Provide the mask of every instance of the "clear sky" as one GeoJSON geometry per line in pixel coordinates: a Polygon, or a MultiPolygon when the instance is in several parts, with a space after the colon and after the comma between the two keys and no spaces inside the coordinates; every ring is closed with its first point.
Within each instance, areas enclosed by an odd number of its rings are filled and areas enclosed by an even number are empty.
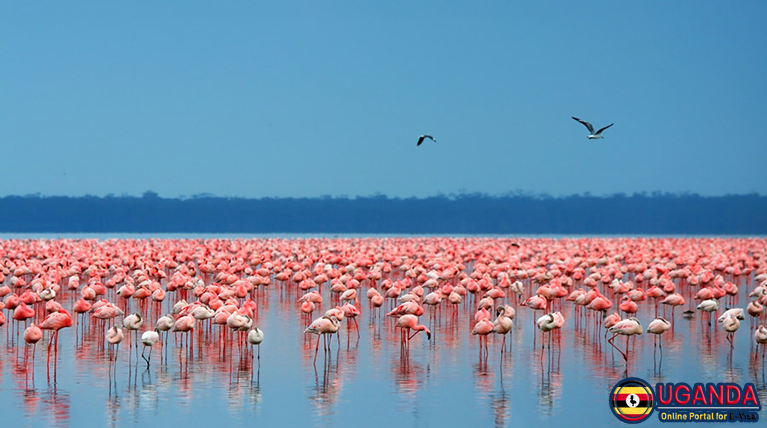
{"type": "Polygon", "coordinates": [[[690,192],[713,195],[767,192],[767,1],[579,2],[444,1],[171,2],[81,2],[1,1],[0,11],[0,195],[140,195],[149,189],[167,198],[207,193],[219,196],[276,197],[383,194],[402,197],[471,192],[495,195],[516,191],[562,195],[578,193],[690,192]],[[615,122],[601,140],[587,140],[587,129],[569,117],[590,120],[597,128],[615,122]],[[438,140],[415,147],[421,133],[430,133],[438,140]]]}

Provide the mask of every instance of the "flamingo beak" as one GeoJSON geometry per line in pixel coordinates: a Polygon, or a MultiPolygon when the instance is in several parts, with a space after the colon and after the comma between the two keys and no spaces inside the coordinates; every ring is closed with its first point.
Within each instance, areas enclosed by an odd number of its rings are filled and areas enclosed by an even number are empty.
{"type": "Polygon", "coordinates": [[[427,337],[427,340],[430,340],[431,336],[431,334],[427,329],[426,333],[427,337]]]}

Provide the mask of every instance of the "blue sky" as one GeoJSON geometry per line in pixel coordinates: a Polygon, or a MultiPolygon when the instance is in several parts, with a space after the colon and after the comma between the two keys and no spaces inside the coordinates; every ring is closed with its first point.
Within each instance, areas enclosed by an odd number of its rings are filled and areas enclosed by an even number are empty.
{"type": "Polygon", "coordinates": [[[296,2],[0,2],[0,145],[4,162],[0,172],[0,195],[140,195],[149,189],[169,198],[205,193],[223,196],[264,197],[384,194],[403,197],[469,192],[500,194],[517,191],[556,195],[630,193],[645,191],[692,192],[709,195],[767,192],[767,82],[766,2],[722,2],[697,0],[668,2],[512,2],[418,1],[364,2],[318,1],[296,2]],[[588,119],[598,127],[614,122],[603,140],[588,141],[586,129],[569,117],[588,119]],[[414,146],[421,133],[432,133],[438,142],[414,146]]]}

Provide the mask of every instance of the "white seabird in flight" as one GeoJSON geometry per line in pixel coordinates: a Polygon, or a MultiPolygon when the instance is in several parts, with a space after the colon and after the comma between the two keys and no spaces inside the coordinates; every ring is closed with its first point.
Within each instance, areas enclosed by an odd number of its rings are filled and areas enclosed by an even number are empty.
{"type": "Polygon", "coordinates": [[[436,138],[435,140],[431,135],[426,134],[420,136],[417,143],[417,146],[420,146],[424,140],[425,139],[427,138],[435,142],[436,142],[436,138]]]}
{"type": "Polygon", "coordinates": [[[571,117],[575,120],[581,123],[586,126],[590,133],[587,139],[603,139],[602,132],[613,125],[613,123],[600,129],[595,133],[594,128],[592,124],[586,121],[579,119],[575,117],[571,117]]]}

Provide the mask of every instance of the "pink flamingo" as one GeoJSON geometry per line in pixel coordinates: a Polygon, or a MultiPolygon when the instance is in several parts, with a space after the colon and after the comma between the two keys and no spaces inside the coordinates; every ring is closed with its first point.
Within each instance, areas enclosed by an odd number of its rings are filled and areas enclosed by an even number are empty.
{"type": "Polygon", "coordinates": [[[431,339],[431,333],[425,326],[418,324],[418,317],[410,314],[406,314],[397,319],[396,326],[402,329],[401,344],[404,347],[409,348],[409,342],[418,332],[423,331],[427,334],[427,340],[431,339]],[[409,336],[409,330],[416,330],[413,334],[409,336]]]}
{"type": "Polygon", "coordinates": [[[510,311],[508,310],[506,305],[497,307],[497,317],[493,324],[492,332],[503,336],[503,340],[501,348],[501,353],[505,352],[506,336],[512,330],[514,313],[513,308],[509,307],[510,311]]]}
{"type": "Polygon", "coordinates": [[[668,305],[672,307],[672,324],[674,319],[674,308],[677,306],[681,306],[685,304],[685,301],[682,295],[677,293],[673,293],[665,297],[661,302],[663,304],[668,305]]]}
{"type": "MultiPolygon", "coordinates": [[[[29,327],[25,329],[23,337],[25,342],[33,345],[33,362],[34,359],[36,343],[42,339],[43,333],[41,329],[33,323],[29,327]]],[[[27,357],[27,350],[25,346],[25,361],[27,357]]]]}
{"type": "Polygon", "coordinates": [[[418,316],[422,315],[424,311],[422,307],[415,302],[407,302],[400,305],[395,308],[390,312],[386,314],[388,316],[397,317],[408,314],[418,316]]]}
{"type": "Polygon", "coordinates": [[[538,310],[545,311],[548,306],[548,302],[546,298],[537,295],[529,298],[522,302],[520,306],[526,306],[534,311],[534,315],[533,320],[535,324],[535,315],[538,310]]]}
{"type": "MultiPolygon", "coordinates": [[[[351,304],[347,303],[340,307],[342,308],[344,319],[345,317],[347,321],[347,326],[348,328],[353,321],[357,335],[357,339],[359,342],[360,336],[359,328],[356,319],[357,316],[361,314],[359,310],[351,304]]],[[[348,333],[347,338],[348,340],[348,333]]]]}
{"type": "Polygon", "coordinates": [[[487,319],[480,319],[474,327],[472,331],[472,335],[479,335],[480,353],[482,353],[483,348],[487,354],[488,351],[487,336],[493,332],[494,327],[492,322],[487,319]],[[483,345],[483,338],[484,340],[484,348],[483,345]]]}
{"type": "MultiPolygon", "coordinates": [[[[171,332],[180,332],[188,334],[194,330],[196,322],[196,320],[193,316],[189,315],[184,315],[176,320],[171,329],[171,332]]],[[[190,342],[190,352],[194,351],[193,350],[193,342],[190,342]]],[[[189,334],[189,339],[193,341],[193,335],[189,334]]]]}
{"type": "Polygon", "coordinates": [[[34,317],[35,313],[34,309],[30,307],[25,303],[21,302],[18,307],[14,310],[13,315],[13,319],[20,322],[26,322],[26,320],[34,317]]]}
{"type": "MultiPolygon", "coordinates": [[[[304,331],[305,334],[309,333],[318,335],[314,360],[315,364],[317,356],[320,338],[319,336],[322,335],[334,334],[339,330],[340,322],[335,315],[326,315],[314,320],[304,331]]],[[[327,342],[325,346],[325,351],[328,352],[327,342]]]]}
{"type": "Polygon", "coordinates": [[[645,332],[651,333],[656,335],[659,340],[659,344],[662,351],[662,334],[667,331],[671,328],[671,323],[662,317],[658,317],[649,324],[645,332]]]}
{"type": "Polygon", "coordinates": [[[122,329],[118,328],[117,326],[113,326],[107,331],[106,336],[106,340],[110,347],[117,347],[114,351],[114,362],[117,358],[117,353],[119,350],[119,344],[124,340],[124,335],[122,329]]]}
{"type": "Polygon", "coordinates": [[[631,318],[623,320],[618,323],[609,329],[607,330],[614,335],[607,341],[623,356],[626,365],[628,362],[628,340],[629,336],[642,334],[642,327],[638,319],[632,316],[631,318]],[[612,343],[617,335],[623,335],[627,337],[626,348],[626,352],[624,353],[612,343]]]}
{"type": "Polygon", "coordinates": [[[132,349],[135,345],[136,351],[136,355],[138,348],[138,331],[143,324],[143,320],[139,313],[134,313],[127,316],[123,319],[123,327],[130,331],[134,331],[134,339],[132,339],[130,344],[132,349]]]}
{"type": "Polygon", "coordinates": [[[659,299],[665,297],[667,293],[663,289],[654,285],[648,289],[646,293],[647,296],[653,298],[655,302],[655,314],[657,318],[658,313],[658,309],[659,299]]]}
{"type": "Polygon", "coordinates": [[[56,345],[55,352],[57,354],[58,341],[59,329],[70,327],[73,325],[73,320],[70,314],[66,310],[62,309],[61,311],[52,313],[49,315],[40,323],[39,328],[45,330],[53,330],[54,332],[48,347],[48,355],[50,358],[50,349],[55,340],[56,345]]]}
{"type": "Polygon", "coordinates": [[[638,306],[636,302],[630,299],[627,295],[623,297],[623,300],[619,306],[620,310],[627,314],[635,314],[638,310],[638,306]]]}

